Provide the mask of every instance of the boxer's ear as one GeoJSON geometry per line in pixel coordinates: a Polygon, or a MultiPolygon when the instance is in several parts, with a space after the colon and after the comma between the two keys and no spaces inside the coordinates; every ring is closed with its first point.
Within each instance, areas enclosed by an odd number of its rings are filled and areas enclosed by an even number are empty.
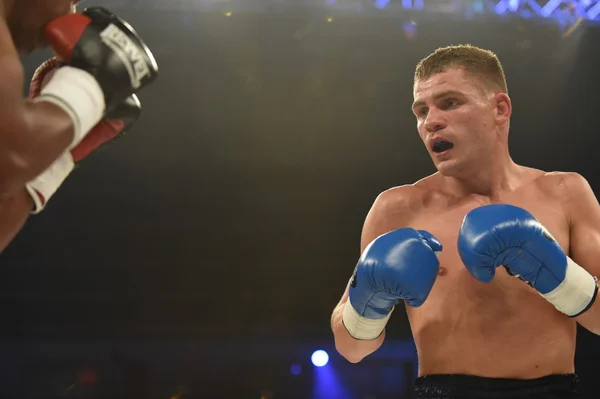
{"type": "Polygon", "coordinates": [[[509,121],[512,113],[512,105],[511,101],[509,97],[506,93],[500,92],[495,94],[493,98],[495,111],[495,120],[497,125],[501,125],[509,121]]]}

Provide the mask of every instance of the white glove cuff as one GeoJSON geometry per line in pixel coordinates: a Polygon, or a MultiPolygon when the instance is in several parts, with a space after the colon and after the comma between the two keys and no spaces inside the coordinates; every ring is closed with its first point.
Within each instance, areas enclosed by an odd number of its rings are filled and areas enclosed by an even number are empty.
{"type": "Polygon", "coordinates": [[[105,110],[105,103],[104,94],[100,86],[94,77],[89,73],[81,69],[68,66],[64,66],[52,72],[52,76],[41,91],[40,96],[35,98],[34,102],[43,101],[52,103],[58,106],[62,109],[72,118],[75,128],[74,140],[68,149],[75,147],[85,136],[101,119],[105,110]]]}
{"type": "Polygon", "coordinates": [[[34,204],[33,214],[36,214],[42,211],[52,195],[53,195],[74,168],[74,163],[70,152],[66,152],[53,162],[45,171],[28,183],[26,184],[26,188],[33,200],[34,204]]]}
{"type": "Polygon", "coordinates": [[[386,317],[379,319],[369,319],[364,317],[357,313],[348,300],[345,304],[342,318],[342,322],[349,333],[354,339],[363,340],[372,340],[378,338],[382,333],[392,313],[393,309],[386,317]]]}
{"type": "Polygon", "coordinates": [[[560,285],[550,292],[542,296],[556,307],[560,311],[570,317],[576,317],[589,309],[595,300],[598,290],[597,279],[567,256],[567,266],[565,278],[560,285]]]}

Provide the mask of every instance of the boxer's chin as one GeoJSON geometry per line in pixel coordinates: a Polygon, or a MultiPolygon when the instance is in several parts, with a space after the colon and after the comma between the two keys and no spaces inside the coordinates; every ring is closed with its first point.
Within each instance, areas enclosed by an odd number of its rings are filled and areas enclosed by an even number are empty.
{"type": "Polygon", "coordinates": [[[435,165],[438,172],[444,176],[449,177],[459,177],[461,169],[458,164],[457,160],[452,158],[452,159],[437,161],[435,165]]]}

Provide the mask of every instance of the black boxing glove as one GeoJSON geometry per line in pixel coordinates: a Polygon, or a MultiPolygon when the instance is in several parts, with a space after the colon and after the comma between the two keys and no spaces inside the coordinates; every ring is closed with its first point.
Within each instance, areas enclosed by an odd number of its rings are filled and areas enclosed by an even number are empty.
{"type": "Polygon", "coordinates": [[[124,104],[135,93],[155,80],[158,72],[158,67],[152,54],[145,44],[129,24],[105,9],[97,7],[86,9],[82,14],[70,14],[50,22],[45,29],[46,38],[53,50],[65,65],[57,70],[35,101],[50,101],[61,107],[73,118],[75,126],[75,138],[69,149],[76,147],[98,122],[124,104]]]}
{"type": "Polygon", "coordinates": [[[70,14],[55,20],[48,24],[45,30],[46,37],[53,49],[62,60],[72,67],[79,68],[91,73],[100,85],[105,95],[107,110],[111,110],[132,94],[137,92],[157,78],[158,66],[151,52],[143,41],[129,24],[106,9],[99,7],[85,9],[82,14],[70,14]]]}

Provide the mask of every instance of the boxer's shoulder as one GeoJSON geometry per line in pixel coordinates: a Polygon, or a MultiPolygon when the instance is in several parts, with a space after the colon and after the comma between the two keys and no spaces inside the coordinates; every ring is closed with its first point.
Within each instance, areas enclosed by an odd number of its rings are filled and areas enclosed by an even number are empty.
{"type": "Polygon", "coordinates": [[[369,212],[369,219],[373,221],[378,226],[378,230],[383,229],[382,233],[401,227],[408,223],[410,219],[411,209],[415,209],[419,202],[417,189],[408,185],[390,188],[384,191],[377,196],[369,212]]]}
{"type": "Polygon", "coordinates": [[[374,239],[381,235],[397,229],[409,226],[414,218],[419,214],[423,206],[423,202],[424,190],[420,187],[413,185],[403,185],[390,188],[380,193],[376,198],[367,215],[363,228],[361,240],[363,248],[374,239]]]}
{"type": "Polygon", "coordinates": [[[376,203],[378,207],[386,212],[391,212],[396,213],[404,211],[409,212],[411,216],[416,216],[423,212],[434,204],[446,201],[448,195],[442,189],[441,175],[438,173],[435,174],[425,177],[413,183],[394,187],[382,192],[377,198],[376,203]]]}
{"type": "Polygon", "coordinates": [[[431,191],[425,186],[418,184],[408,184],[390,188],[379,194],[375,201],[374,205],[381,211],[387,213],[391,212],[395,213],[409,210],[412,212],[416,211],[422,207],[426,198],[431,191]]]}
{"type": "Polygon", "coordinates": [[[549,197],[558,199],[562,201],[568,200],[591,191],[589,183],[581,174],[574,172],[552,171],[554,172],[545,172],[543,173],[535,179],[536,187],[549,197]]]}

